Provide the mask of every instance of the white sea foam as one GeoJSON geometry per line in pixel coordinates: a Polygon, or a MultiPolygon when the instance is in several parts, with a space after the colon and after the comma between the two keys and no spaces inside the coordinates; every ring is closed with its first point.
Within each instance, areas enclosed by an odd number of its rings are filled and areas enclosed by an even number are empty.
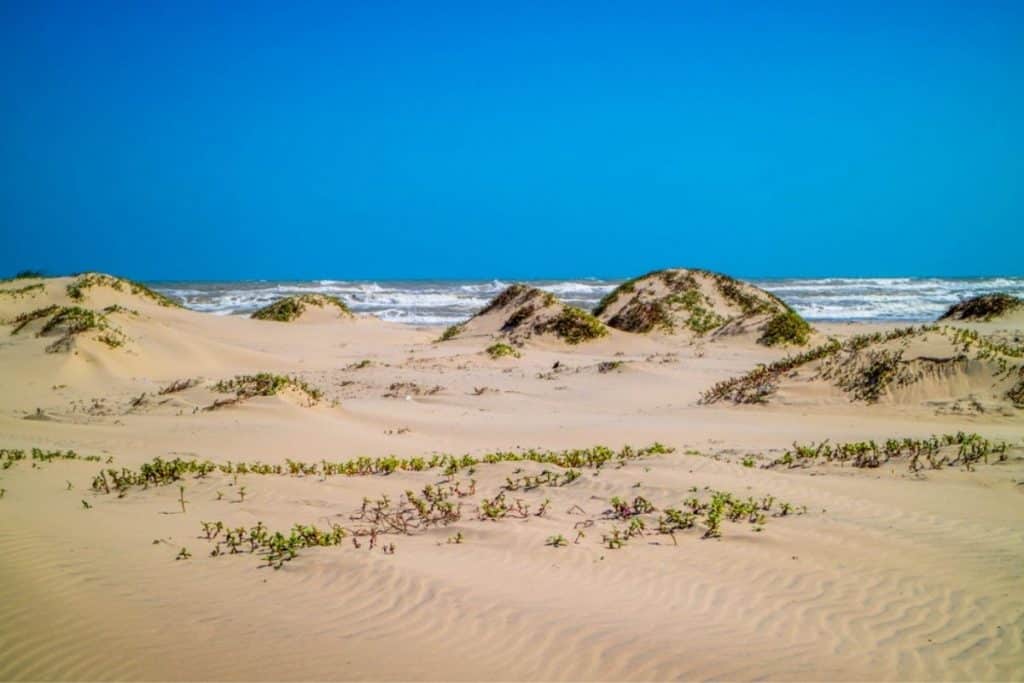
{"type": "MultiPolygon", "coordinates": [[[[264,281],[204,283],[198,282],[153,283],[156,289],[183,302],[187,307],[200,311],[221,314],[245,314],[287,295],[309,293],[327,294],[341,297],[357,312],[373,314],[385,320],[420,325],[446,325],[465,320],[511,283],[496,279],[485,281],[358,281],[323,279],[303,282],[264,281]]],[[[967,297],[1001,291],[1024,297],[1024,277],[1003,277],[960,279],[934,278],[836,278],[824,278],[753,280],[754,284],[773,292],[810,320],[933,320],[949,306],[967,297]]],[[[550,292],[577,306],[591,308],[622,280],[534,280],[528,283],[550,292]]]]}

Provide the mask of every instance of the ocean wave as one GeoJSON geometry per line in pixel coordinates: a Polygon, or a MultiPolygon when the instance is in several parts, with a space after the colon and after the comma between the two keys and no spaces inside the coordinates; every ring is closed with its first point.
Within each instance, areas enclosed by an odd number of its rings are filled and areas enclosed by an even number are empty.
{"type": "MultiPolygon", "coordinates": [[[[339,296],[356,312],[368,313],[389,321],[418,325],[449,325],[465,319],[484,306],[509,284],[497,279],[482,281],[355,281],[323,279],[308,281],[190,282],[154,283],[154,288],[183,302],[186,307],[200,311],[219,314],[247,314],[284,296],[311,293],[339,296]]],[[[998,291],[1024,296],[1024,277],[1003,277],[954,279],[946,278],[793,278],[751,281],[777,295],[810,320],[831,321],[853,320],[918,321],[933,320],[949,306],[968,297],[998,291]]],[[[582,279],[578,280],[540,280],[527,283],[555,294],[567,302],[589,310],[622,280],[582,279]]]]}

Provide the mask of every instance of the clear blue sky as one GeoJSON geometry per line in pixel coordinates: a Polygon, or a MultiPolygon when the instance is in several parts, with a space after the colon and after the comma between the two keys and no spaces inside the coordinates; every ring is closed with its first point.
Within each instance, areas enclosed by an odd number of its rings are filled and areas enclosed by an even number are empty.
{"type": "Polygon", "coordinates": [[[702,266],[743,276],[1023,274],[1024,254],[1024,3],[1006,3],[540,2],[192,3],[0,2],[0,172],[0,274],[31,267],[55,273],[95,268],[144,279],[622,276],[670,265],[702,266]]]}

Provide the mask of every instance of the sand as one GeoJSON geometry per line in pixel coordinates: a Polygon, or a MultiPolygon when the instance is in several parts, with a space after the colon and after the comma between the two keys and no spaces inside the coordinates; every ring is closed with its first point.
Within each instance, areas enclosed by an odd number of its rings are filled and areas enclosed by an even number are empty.
{"type": "MultiPolygon", "coordinates": [[[[311,317],[295,324],[200,314],[98,286],[79,304],[94,309],[118,303],[135,311],[107,316],[127,340],[115,349],[83,333],[65,353],[46,353],[52,338],[37,338],[38,323],[15,336],[0,328],[0,448],[69,449],[114,461],[17,462],[0,476],[0,680],[310,680],[650,680],[655,679],[1020,680],[1024,674],[1024,413],[973,380],[954,390],[934,378],[872,404],[853,402],[828,383],[790,379],[767,405],[699,404],[699,397],[712,384],[789,354],[739,338],[710,342],[618,333],[574,346],[543,337],[526,341],[519,358],[488,358],[486,335],[435,343],[441,330],[397,326],[369,318],[311,317]],[[200,521],[288,530],[293,523],[355,527],[362,500],[446,482],[439,470],[363,476],[211,475],[184,479],[186,511],[181,513],[178,485],[133,487],[122,497],[93,492],[89,484],[102,467],[135,469],[154,458],[192,457],[219,462],[343,461],[357,456],[475,454],[524,448],[643,447],[655,441],[675,450],[596,470],[585,467],[570,485],[507,492],[531,507],[526,519],[479,520],[476,508],[511,479],[555,468],[531,462],[483,464],[454,476],[461,485],[477,480],[459,522],[361,543],[305,550],[277,571],[250,553],[212,557],[200,521]],[[824,463],[797,469],[763,467],[795,442],[925,437],[962,430],[1011,443],[1006,461],[912,473],[901,460],[870,470],[824,463]],[[786,500],[795,511],[762,524],[726,523],[721,538],[702,539],[701,529],[658,535],[651,524],[666,507],[680,507],[695,487],[786,500]],[[262,371],[295,375],[325,393],[312,408],[295,391],[210,410],[216,381],[262,371]],[[653,502],[647,531],[617,550],[606,547],[601,536],[627,523],[605,519],[615,496],[653,502]],[[197,386],[162,396],[158,390],[182,378],[198,378],[197,386]],[[982,411],[957,409],[963,392],[978,393],[982,411]],[[545,544],[557,534],[568,539],[564,548],[545,544]],[[183,547],[192,559],[174,560],[183,547]]],[[[66,305],[65,279],[50,279],[40,292],[0,299],[2,320],[50,304],[66,305]]],[[[846,338],[885,326],[817,325],[816,336],[846,338]]],[[[1019,339],[1023,323],[1016,319],[967,327],[1019,339]]]]}

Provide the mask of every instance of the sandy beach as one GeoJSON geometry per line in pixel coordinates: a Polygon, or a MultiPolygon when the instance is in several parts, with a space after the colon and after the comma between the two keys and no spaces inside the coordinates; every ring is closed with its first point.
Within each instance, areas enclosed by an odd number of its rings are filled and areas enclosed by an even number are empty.
{"type": "Polygon", "coordinates": [[[576,345],[554,335],[562,304],[544,301],[520,335],[506,326],[524,302],[475,318],[458,331],[398,325],[313,304],[291,322],[203,314],[172,306],[116,280],[99,280],[71,297],[75,278],[5,281],[0,297],[1,445],[6,465],[0,472],[0,680],[669,680],[1016,680],[1024,675],[1024,409],[1010,401],[1024,321],[1017,313],[986,322],[949,321],[884,342],[893,325],[815,324],[805,347],[765,346],[748,332],[703,336],[612,329],[576,345]],[[770,384],[708,392],[719,383],[830,342],[844,347],[831,357],[777,373],[770,384]],[[898,347],[902,353],[894,382],[864,386],[863,354],[898,347]],[[54,312],[73,305],[103,315],[99,325],[77,332],[59,320],[43,333],[54,312]],[[251,530],[290,533],[301,524],[295,557],[275,554],[251,530]],[[238,378],[259,373],[292,378],[268,394],[238,378]],[[865,450],[837,446],[872,440],[886,453],[879,463],[865,450]],[[19,315],[57,306],[15,331],[19,315]],[[881,332],[862,353],[843,344],[881,332]],[[194,464],[152,474],[155,460],[194,464]],[[963,331],[979,336],[965,352],[963,331]]]}

